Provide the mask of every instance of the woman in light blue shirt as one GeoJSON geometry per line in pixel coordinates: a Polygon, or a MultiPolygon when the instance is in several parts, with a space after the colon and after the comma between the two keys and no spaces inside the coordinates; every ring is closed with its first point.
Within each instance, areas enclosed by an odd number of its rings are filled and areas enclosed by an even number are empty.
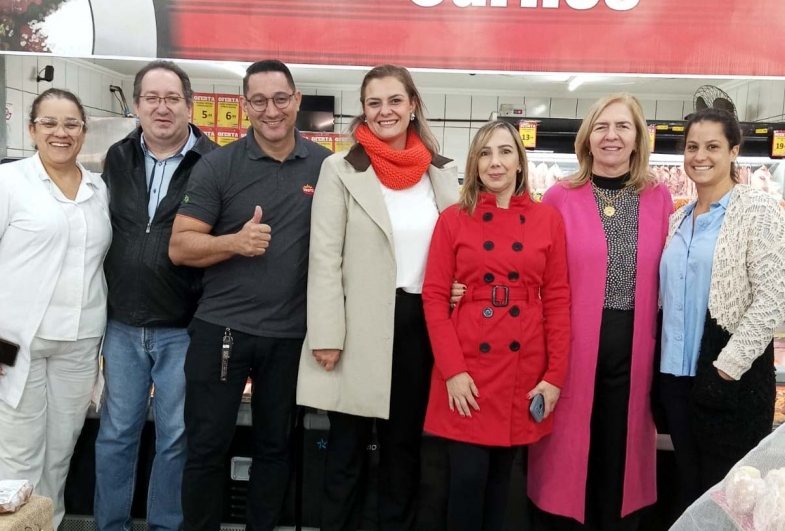
{"type": "Polygon", "coordinates": [[[697,199],[671,215],[669,232],[660,265],[660,294],[663,313],[659,389],[661,401],[675,450],[679,475],[680,501],[682,511],[710,487],[723,479],[728,470],[772,430],[775,387],[773,364],[773,331],[785,317],[785,213],[773,197],[738,183],[735,161],[741,146],[741,129],[736,117],[724,111],[709,109],[694,114],[685,127],[684,169],[696,186],[697,199]]]}

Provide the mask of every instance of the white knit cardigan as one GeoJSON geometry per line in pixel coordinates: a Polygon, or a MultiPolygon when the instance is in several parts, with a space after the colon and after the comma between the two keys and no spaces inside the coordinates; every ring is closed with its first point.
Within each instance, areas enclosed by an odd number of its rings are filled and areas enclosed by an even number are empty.
{"type": "MultiPolygon", "coordinates": [[[[738,381],[771,342],[775,330],[785,319],[785,209],[770,195],[740,183],[733,189],[717,241],[713,258],[708,309],[719,325],[731,334],[731,338],[714,363],[716,367],[738,381]]],[[[670,216],[666,248],[686,214],[686,205],[670,216]]]]}

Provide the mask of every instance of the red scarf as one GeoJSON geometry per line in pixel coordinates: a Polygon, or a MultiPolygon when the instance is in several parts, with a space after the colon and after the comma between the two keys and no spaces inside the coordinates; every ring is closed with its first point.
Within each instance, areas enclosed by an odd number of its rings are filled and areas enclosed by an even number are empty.
{"type": "Polygon", "coordinates": [[[409,128],[405,149],[400,151],[393,150],[390,146],[371,132],[367,125],[362,124],[355,130],[355,137],[365,150],[369,157],[373,168],[380,181],[388,188],[395,190],[401,190],[409,188],[417,184],[422,178],[432,160],[432,155],[413,128],[409,128]]]}

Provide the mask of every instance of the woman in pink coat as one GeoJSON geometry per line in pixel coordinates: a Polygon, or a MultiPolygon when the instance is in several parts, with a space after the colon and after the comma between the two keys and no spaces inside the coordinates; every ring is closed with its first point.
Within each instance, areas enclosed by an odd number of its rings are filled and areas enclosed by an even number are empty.
{"type": "Polygon", "coordinates": [[[656,435],[650,405],[658,296],[658,266],[674,204],[668,191],[649,170],[650,147],[647,126],[638,100],[628,94],[615,94],[596,101],[584,119],[574,144],[580,167],[577,174],[549,189],[542,201],[556,208],[564,217],[571,298],[572,331],[567,378],[564,384],[552,434],[529,447],[528,494],[536,506],[535,517],[542,529],[557,531],[579,529],[603,531],[636,531],[640,509],[656,502],[656,435]]]}

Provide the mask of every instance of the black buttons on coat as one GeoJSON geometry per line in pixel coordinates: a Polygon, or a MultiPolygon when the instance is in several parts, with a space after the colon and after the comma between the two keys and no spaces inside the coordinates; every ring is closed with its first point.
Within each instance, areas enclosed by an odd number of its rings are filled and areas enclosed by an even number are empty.
{"type": "Polygon", "coordinates": [[[509,346],[510,350],[514,352],[517,352],[520,348],[520,343],[516,341],[513,341],[509,346]]]}
{"type": "Polygon", "coordinates": [[[520,252],[523,248],[523,244],[519,242],[515,242],[512,246],[513,251],[518,252],[520,252]]]}
{"type": "Polygon", "coordinates": [[[483,278],[486,283],[491,283],[494,281],[495,277],[492,273],[486,273],[483,278]]]}
{"type": "Polygon", "coordinates": [[[518,273],[513,271],[508,274],[508,279],[511,281],[515,281],[519,279],[519,275],[518,273]]]}
{"type": "Polygon", "coordinates": [[[489,212],[485,212],[482,217],[483,221],[488,222],[492,220],[493,218],[493,214],[489,212]]]}
{"type": "Polygon", "coordinates": [[[481,343],[479,347],[479,350],[483,353],[488,353],[490,350],[490,345],[487,343],[481,343]]]}
{"type": "Polygon", "coordinates": [[[492,308],[488,307],[487,307],[483,309],[483,316],[486,318],[488,318],[492,317],[494,313],[492,308]]]}
{"type": "Polygon", "coordinates": [[[490,251],[494,249],[494,244],[493,242],[489,240],[484,242],[483,247],[486,251],[490,251]]]}
{"type": "Polygon", "coordinates": [[[526,220],[525,216],[521,214],[519,217],[520,223],[522,224],[526,222],[526,220]]]}
{"type": "Polygon", "coordinates": [[[518,306],[513,306],[510,310],[510,315],[513,317],[518,317],[520,314],[520,310],[518,306]]]}

